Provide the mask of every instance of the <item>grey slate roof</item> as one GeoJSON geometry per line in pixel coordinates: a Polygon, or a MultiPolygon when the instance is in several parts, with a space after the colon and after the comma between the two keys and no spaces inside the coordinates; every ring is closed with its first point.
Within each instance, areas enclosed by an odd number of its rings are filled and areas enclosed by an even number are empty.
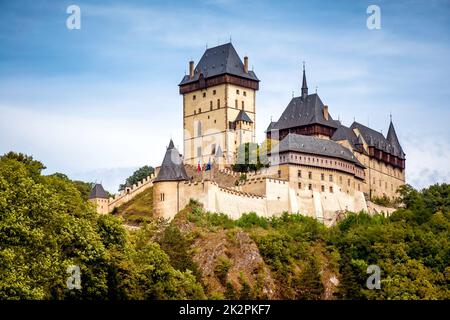
{"type": "Polygon", "coordinates": [[[250,70],[246,74],[244,70],[244,65],[242,61],[231,43],[227,43],[222,45],[207,49],[194,69],[194,75],[192,79],[189,78],[189,75],[185,75],[179,85],[187,84],[199,80],[200,74],[203,74],[204,78],[209,78],[224,74],[228,74],[256,81],[259,81],[254,72],[250,70]]]}
{"type": "Polygon", "coordinates": [[[332,119],[330,114],[328,120],[324,119],[323,110],[324,106],[319,96],[316,93],[308,95],[305,100],[301,97],[294,97],[290,102],[273,128],[279,130],[313,124],[320,124],[334,128],[338,128],[338,122],[332,119]]]}
{"type": "Polygon", "coordinates": [[[266,133],[271,131],[276,123],[276,122],[271,121],[269,125],[265,131],[266,133]]]}
{"type": "MultiPolygon", "coordinates": [[[[400,158],[400,159],[404,159],[404,154],[397,139],[398,146],[395,145],[390,141],[384,137],[382,133],[365,126],[355,121],[351,126],[352,129],[357,128],[360,132],[364,139],[368,145],[376,148],[385,152],[396,156],[400,158]]],[[[391,131],[391,139],[394,139],[391,131]]]]}
{"type": "Polygon", "coordinates": [[[246,112],[244,110],[240,110],[239,114],[238,115],[235,120],[235,122],[239,121],[243,121],[253,123],[253,122],[246,112]]]}
{"type": "Polygon", "coordinates": [[[389,127],[387,135],[387,139],[393,148],[393,152],[397,155],[399,156],[399,158],[403,159],[405,158],[405,154],[400,144],[393,124],[391,120],[389,127]]]}
{"type": "Polygon", "coordinates": [[[350,150],[338,143],[332,140],[322,139],[313,136],[309,136],[290,133],[276,146],[272,149],[271,153],[281,153],[289,151],[295,151],[310,154],[339,158],[356,164],[361,167],[364,167],[357,159],[350,150]]]}
{"type": "Polygon", "coordinates": [[[109,198],[106,192],[101,184],[95,184],[95,185],[92,189],[89,196],[89,199],[100,198],[107,199],[109,198]]]}
{"type": "Polygon", "coordinates": [[[154,182],[167,181],[179,181],[190,180],[186,172],[181,156],[176,148],[175,148],[172,140],[171,139],[165,154],[164,158],[157,177],[155,178],[154,182]]]}
{"type": "Polygon", "coordinates": [[[349,128],[343,125],[340,125],[334,133],[332,137],[330,138],[334,141],[338,141],[347,140],[354,149],[355,146],[358,138],[352,129],[349,128]]]}

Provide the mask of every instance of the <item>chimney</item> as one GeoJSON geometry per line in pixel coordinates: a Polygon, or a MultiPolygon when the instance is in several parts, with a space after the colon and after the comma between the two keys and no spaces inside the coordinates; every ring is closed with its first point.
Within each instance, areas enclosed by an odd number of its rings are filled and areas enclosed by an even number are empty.
{"type": "Polygon", "coordinates": [[[190,61],[189,64],[189,77],[191,80],[194,76],[194,61],[190,61]]]}
{"type": "Polygon", "coordinates": [[[328,106],[326,105],[324,105],[323,109],[323,113],[325,120],[329,120],[328,106]]]}
{"type": "Polygon", "coordinates": [[[248,73],[248,58],[246,55],[244,58],[244,72],[247,73],[248,73]]]}

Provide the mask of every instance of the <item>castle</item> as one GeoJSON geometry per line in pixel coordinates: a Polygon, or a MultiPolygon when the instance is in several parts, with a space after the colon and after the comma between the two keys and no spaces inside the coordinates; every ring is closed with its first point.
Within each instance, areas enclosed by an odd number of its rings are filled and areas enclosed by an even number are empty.
{"type": "Polygon", "coordinates": [[[309,94],[304,65],[300,97],[293,97],[277,121],[270,123],[265,132],[271,148],[267,151],[268,166],[252,173],[247,173],[245,179],[239,179],[241,174],[231,171],[231,164],[237,163],[239,147],[248,142],[255,142],[256,116],[256,93],[259,88],[259,80],[254,72],[248,68],[248,56],[242,61],[231,43],[207,49],[195,67],[193,61],[189,61],[189,74],[185,75],[179,85],[179,91],[183,98],[183,155],[175,148],[172,139],[168,146],[161,166],[156,169],[155,174],[109,198],[101,185],[95,185],[89,198],[96,204],[98,213],[108,213],[146,189],[153,187],[154,215],[169,219],[186,206],[190,199],[197,199],[208,211],[221,212],[238,219],[243,213],[253,212],[266,217],[280,214],[285,211],[314,217],[329,225],[333,224],[342,211],[390,211],[373,204],[370,199],[385,196],[394,199],[397,188],[405,183],[405,154],[400,144],[391,118],[387,136],[357,122],[348,127],[333,118],[317,93],[309,94]]]}

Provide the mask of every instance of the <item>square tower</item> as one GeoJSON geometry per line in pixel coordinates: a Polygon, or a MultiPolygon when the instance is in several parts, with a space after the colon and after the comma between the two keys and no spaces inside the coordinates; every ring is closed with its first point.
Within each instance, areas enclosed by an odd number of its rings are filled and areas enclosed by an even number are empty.
{"type": "Polygon", "coordinates": [[[207,49],[198,63],[194,68],[194,61],[189,61],[189,74],[184,76],[179,86],[179,91],[183,96],[184,162],[191,165],[204,164],[218,156],[223,157],[226,164],[232,164],[235,158],[236,151],[240,144],[255,141],[255,133],[256,107],[255,102],[256,92],[259,88],[259,81],[254,72],[248,69],[248,58],[244,56],[244,64],[231,43],[218,46],[207,49]],[[219,156],[217,150],[221,151],[219,156]]]}

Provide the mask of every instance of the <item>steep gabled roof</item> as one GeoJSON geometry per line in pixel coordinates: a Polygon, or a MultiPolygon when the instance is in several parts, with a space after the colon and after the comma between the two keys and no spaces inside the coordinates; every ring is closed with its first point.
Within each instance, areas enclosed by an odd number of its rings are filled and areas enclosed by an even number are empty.
{"type": "Polygon", "coordinates": [[[404,159],[405,155],[397,137],[395,129],[393,124],[391,120],[389,127],[387,135],[387,139],[393,148],[394,154],[395,154],[400,157],[398,158],[404,159]]]}
{"type": "Polygon", "coordinates": [[[271,121],[269,125],[265,131],[265,133],[270,132],[273,128],[276,123],[277,122],[271,121]]]}
{"type": "Polygon", "coordinates": [[[244,65],[242,61],[231,43],[227,43],[222,45],[207,49],[194,69],[194,75],[192,79],[189,78],[189,75],[185,75],[179,85],[187,84],[199,80],[200,74],[203,74],[203,78],[209,78],[225,74],[228,74],[256,81],[259,81],[254,72],[249,69],[247,74],[244,70],[244,65]]]}
{"type": "Polygon", "coordinates": [[[165,154],[164,158],[157,177],[155,178],[154,182],[167,181],[179,181],[190,180],[186,172],[181,156],[176,148],[175,148],[172,140],[171,139],[165,154]]]}
{"type": "Polygon", "coordinates": [[[92,189],[89,196],[89,199],[100,198],[107,199],[109,198],[106,192],[101,184],[95,184],[95,185],[92,189]]]}
{"type": "Polygon", "coordinates": [[[364,167],[357,159],[350,150],[338,143],[332,140],[322,139],[313,136],[309,136],[290,133],[275,147],[272,149],[271,153],[280,153],[290,151],[294,151],[311,154],[326,156],[343,159],[356,164],[361,167],[364,167]]]}
{"type": "Polygon", "coordinates": [[[330,138],[334,141],[338,141],[347,140],[354,149],[358,138],[352,129],[349,128],[343,125],[340,125],[334,133],[332,137],[330,138]]]}
{"type": "Polygon", "coordinates": [[[246,112],[244,110],[240,110],[240,111],[238,115],[235,120],[235,122],[242,121],[253,123],[253,122],[246,112]]]}
{"type": "Polygon", "coordinates": [[[290,102],[273,128],[279,130],[301,126],[304,126],[314,124],[319,124],[334,128],[338,128],[338,123],[332,119],[331,115],[328,116],[328,120],[325,119],[323,112],[324,105],[317,94],[310,94],[304,99],[301,97],[294,97],[290,102]]]}

